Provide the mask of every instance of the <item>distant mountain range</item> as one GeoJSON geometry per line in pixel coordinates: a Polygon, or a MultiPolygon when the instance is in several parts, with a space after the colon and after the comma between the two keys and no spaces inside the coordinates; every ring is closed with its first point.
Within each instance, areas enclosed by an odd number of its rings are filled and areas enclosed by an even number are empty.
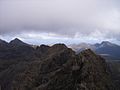
{"type": "Polygon", "coordinates": [[[34,47],[16,38],[9,43],[6,42],[2,40],[0,40],[0,89],[3,90],[116,90],[108,67],[106,61],[105,63],[105,59],[100,56],[95,54],[91,49],[88,49],[84,50],[77,54],[70,48],[69,48],[64,44],[56,44],[52,46],[43,45],[34,47]]]}
{"type": "Polygon", "coordinates": [[[120,46],[116,44],[106,41],[102,41],[104,42],[93,44],[89,44],[85,43],[75,44],[70,45],[70,47],[78,53],[82,51],[83,50],[91,48],[89,49],[91,49],[98,54],[103,56],[104,57],[108,60],[110,59],[111,60],[120,60],[120,46]]]}
{"type": "MultiPolygon", "coordinates": [[[[120,46],[116,44],[106,41],[102,41],[104,42],[93,44],[84,43],[76,44],[72,44],[67,46],[71,48],[75,51],[77,52],[75,53],[80,53],[82,50],[89,49],[93,50],[94,52],[104,57],[108,60],[120,60],[120,46]]],[[[25,52],[23,53],[33,52],[29,54],[31,57],[31,54],[34,52],[33,47],[35,48],[38,46],[33,46],[26,43],[17,38],[15,38],[15,39],[9,42],[9,43],[5,41],[0,39],[0,58],[4,57],[3,58],[5,57],[3,56],[8,56],[6,57],[5,58],[9,57],[7,58],[10,58],[9,55],[11,52],[13,55],[14,58],[16,54],[17,53],[23,54],[21,52],[24,50],[25,52]],[[17,50],[17,51],[13,49],[16,49],[17,48],[16,47],[20,47],[18,48],[17,49],[21,49],[19,50],[17,50]],[[24,45],[24,49],[23,48],[24,45]],[[22,50],[21,48],[22,46],[22,50]],[[12,52],[14,51],[16,52],[12,52]],[[16,53],[14,54],[12,53],[16,53]]]]}

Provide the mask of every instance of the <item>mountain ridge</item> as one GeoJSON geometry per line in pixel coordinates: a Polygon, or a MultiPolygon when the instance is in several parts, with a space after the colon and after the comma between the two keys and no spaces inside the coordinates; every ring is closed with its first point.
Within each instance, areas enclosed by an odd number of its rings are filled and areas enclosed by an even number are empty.
{"type": "Polygon", "coordinates": [[[120,59],[120,55],[119,50],[120,52],[120,46],[116,44],[106,41],[102,41],[104,42],[94,44],[90,44],[84,43],[84,45],[82,44],[74,45],[70,45],[70,47],[78,53],[81,52],[81,51],[87,49],[85,48],[89,48],[96,52],[97,54],[102,55],[103,55],[103,58],[104,56],[107,60],[111,59],[109,60],[119,60],[120,59]]]}
{"type": "Polygon", "coordinates": [[[25,46],[30,45],[26,43],[17,38],[16,38],[12,40],[8,43],[12,46],[25,46]]]}
{"type": "Polygon", "coordinates": [[[72,49],[67,47],[66,45],[61,43],[57,44],[51,46],[43,45],[38,46],[35,48],[30,45],[25,45],[27,44],[18,40],[15,40],[15,42],[14,46],[7,48],[8,49],[5,48],[1,51],[0,49],[0,86],[2,90],[116,90],[108,67],[106,62],[105,59],[98,55],[90,49],[83,50],[83,51],[77,54],[72,49]],[[21,43],[16,43],[16,41],[21,43]]]}

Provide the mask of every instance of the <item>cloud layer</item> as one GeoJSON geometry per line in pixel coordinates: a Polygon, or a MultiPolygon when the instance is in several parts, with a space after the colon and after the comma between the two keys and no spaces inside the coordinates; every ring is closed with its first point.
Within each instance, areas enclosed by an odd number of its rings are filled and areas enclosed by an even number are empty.
{"type": "MultiPolygon", "coordinates": [[[[15,37],[16,35],[20,36],[24,38],[27,34],[30,38],[34,38],[33,35],[29,36],[29,34],[39,34],[38,36],[40,36],[45,35],[42,33],[46,33],[45,36],[48,37],[59,38],[57,37],[66,38],[80,38],[84,37],[84,38],[103,39],[115,39],[119,40],[120,32],[120,1],[118,0],[0,0],[0,35],[3,36],[11,35],[15,37]],[[54,37],[51,35],[55,35],[54,37]]],[[[38,38],[40,37],[35,37],[38,38]]]]}

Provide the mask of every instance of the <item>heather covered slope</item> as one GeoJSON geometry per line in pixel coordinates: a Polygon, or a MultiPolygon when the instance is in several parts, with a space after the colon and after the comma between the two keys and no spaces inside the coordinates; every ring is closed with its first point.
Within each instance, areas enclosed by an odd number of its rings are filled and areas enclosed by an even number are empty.
{"type": "MultiPolygon", "coordinates": [[[[50,47],[51,46],[42,45],[35,48],[29,47],[31,46],[24,44],[26,45],[20,43],[20,47],[19,45],[15,45],[13,49],[17,50],[18,52],[20,49],[20,53],[15,53],[22,57],[18,57],[12,58],[12,57],[8,60],[5,58],[1,58],[0,65],[0,85],[2,89],[3,90],[115,90],[114,86],[112,82],[110,74],[108,70],[107,64],[103,58],[97,55],[92,51],[89,49],[85,50],[80,53],[76,55],[74,51],[63,44],[56,44],[50,47]],[[27,49],[27,48],[31,48],[32,49],[27,49]]],[[[13,55],[12,53],[9,55],[13,55]]]]}

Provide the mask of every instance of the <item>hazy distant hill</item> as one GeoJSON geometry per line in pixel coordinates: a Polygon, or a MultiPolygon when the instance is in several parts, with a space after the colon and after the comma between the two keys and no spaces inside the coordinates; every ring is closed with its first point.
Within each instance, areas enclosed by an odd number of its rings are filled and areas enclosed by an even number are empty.
{"type": "Polygon", "coordinates": [[[114,84],[111,77],[108,67],[105,61],[102,57],[97,55],[92,51],[89,49],[83,51],[77,54],[74,51],[63,44],[56,44],[50,47],[45,45],[38,46],[34,48],[18,39],[16,39],[7,44],[6,42],[7,47],[1,48],[4,50],[2,51],[0,50],[2,57],[0,57],[0,86],[2,90],[115,90],[114,84]]]}
{"type": "Polygon", "coordinates": [[[100,43],[95,44],[91,44],[83,43],[76,45],[77,44],[70,45],[71,49],[72,47],[74,51],[75,50],[77,53],[81,52],[81,51],[89,48],[96,52],[96,53],[101,55],[107,59],[116,60],[120,60],[120,46],[107,41],[103,41],[103,42],[99,44],[100,43]]]}

